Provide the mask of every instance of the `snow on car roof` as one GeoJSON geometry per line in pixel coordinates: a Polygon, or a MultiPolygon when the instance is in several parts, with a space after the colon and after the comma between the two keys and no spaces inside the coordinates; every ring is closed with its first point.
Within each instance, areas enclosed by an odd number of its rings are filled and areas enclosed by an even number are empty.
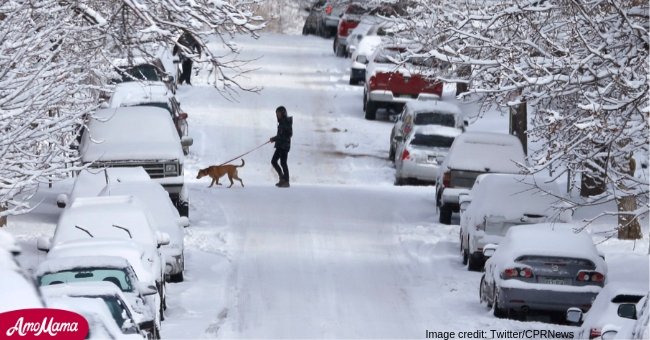
{"type": "Polygon", "coordinates": [[[111,314],[111,313],[103,299],[99,298],[77,297],[60,296],[58,297],[50,297],[46,299],[48,307],[67,310],[81,314],[88,322],[90,327],[89,334],[90,339],[111,337],[124,335],[120,330],[111,314]],[[104,334],[107,330],[110,334],[104,334]],[[103,327],[99,325],[100,323],[103,327]]]}
{"type": "Polygon", "coordinates": [[[113,108],[136,105],[146,103],[167,103],[172,95],[167,86],[161,82],[145,81],[147,82],[126,82],[118,84],[115,87],[109,103],[109,107],[113,108]]]}
{"type": "Polygon", "coordinates": [[[517,173],[521,172],[516,162],[525,163],[525,157],[521,143],[517,137],[511,135],[505,134],[485,132],[466,132],[456,138],[445,161],[449,168],[472,171],[488,172],[517,173]]]}
{"type": "Polygon", "coordinates": [[[598,270],[604,273],[605,262],[599,255],[590,235],[584,231],[579,231],[579,227],[573,224],[561,223],[542,223],[516,226],[511,227],[492,258],[499,263],[507,263],[516,259],[521,256],[528,255],[576,258],[583,259],[589,259],[596,265],[598,270]]]}
{"type": "Polygon", "coordinates": [[[102,189],[106,186],[107,182],[144,181],[151,179],[143,167],[118,167],[116,168],[104,168],[100,169],[94,168],[88,168],[80,171],[77,176],[70,196],[70,202],[79,197],[91,197],[98,196],[102,189]]]}
{"type": "Polygon", "coordinates": [[[481,220],[486,216],[501,216],[508,220],[520,218],[525,214],[541,215],[550,218],[557,214],[552,207],[559,203],[560,191],[556,183],[546,183],[537,180],[532,176],[512,174],[492,174],[480,174],[470,192],[473,201],[467,209],[466,213],[472,216],[476,221],[481,220]]]}
{"type": "Polygon", "coordinates": [[[357,49],[356,53],[359,54],[368,56],[372,54],[377,47],[382,44],[382,38],[379,36],[364,36],[360,42],[357,49]]]}
{"type": "Polygon", "coordinates": [[[65,209],[61,215],[56,228],[53,240],[53,246],[65,242],[76,240],[85,240],[102,238],[125,239],[131,239],[142,244],[157,243],[153,234],[150,218],[142,207],[142,203],[132,196],[113,196],[109,197],[84,197],[75,199],[69,209],[65,209]]]}
{"type": "Polygon", "coordinates": [[[3,293],[0,302],[0,313],[19,309],[30,308],[42,308],[43,305],[36,287],[24,276],[18,271],[11,269],[5,269],[4,267],[0,267],[0,289],[3,293]]]}
{"type": "Polygon", "coordinates": [[[407,101],[406,106],[408,111],[416,113],[425,112],[436,112],[453,114],[457,116],[461,116],[462,112],[458,106],[452,103],[447,102],[438,100],[431,100],[429,101],[407,101]]]}
{"type": "Polygon", "coordinates": [[[76,256],[47,259],[39,264],[35,272],[35,276],[39,277],[47,273],[52,273],[79,268],[113,268],[118,269],[129,268],[130,266],[129,262],[124,258],[117,256],[101,256],[94,255],[81,257],[76,256]]]}
{"type": "Polygon", "coordinates": [[[413,134],[431,135],[435,135],[449,137],[455,137],[459,136],[462,132],[462,130],[455,128],[437,125],[414,125],[413,134]]]}
{"type": "Polygon", "coordinates": [[[163,160],[183,160],[183,153],[178,134],[168,111],[164,109],[150,106],[137,106],[133,107],[127,107],[104,109],[96,111],[93,118],[89,123],[89,128],[83,136],[80,149],[81,158],[84,163],[99,161],[158,159],[163,160]]]}
{"type": "Polygon", "coordinates": [[[112,61],[112,65],[116,67],[126,67],[139,65],[146,64],[150,64],[152,65],[156,63],[156,60],[150,58],[148,59],[144,57],[140,56],[139,57],[123,58],[117,58],[112,61]]]}
{"type": "Polygon", "coordinates": [[[16,242],[14,237],[9,232],[0,229],[0,252],[5,251],[10,253],[13,252],[20,252],[21,250],[17,243],[16,242]]]}

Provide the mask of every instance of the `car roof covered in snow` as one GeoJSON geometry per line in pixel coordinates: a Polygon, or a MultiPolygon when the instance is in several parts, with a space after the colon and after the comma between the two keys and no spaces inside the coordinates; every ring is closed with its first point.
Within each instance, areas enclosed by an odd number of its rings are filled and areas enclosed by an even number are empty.
{"type": "Polygon", "coordinates": [[[408,101],[405,105],[407,111],[412,112],[416,114],[422,112],[431,112],[446,113],[453,114],[457,116],[461,116],[462,112],[458,106],[454,104],[445,101],[437,100],[430,100],[428,101],[408,101]]]}
{"type": "Polygon", "coordinates": [[[360,42],[357,49],[355,53],[370,56],[378,46],[380,46],[382,42],[382,38],[379,36],[374,36],[370,35],[368,36],[364,36],[360,42]]]}
{"type": "Polygon", "coordinates": [[[88,255],[90,256],[79,257],[77,256],[54,258],[47,259],[40,263],[35,272],[35,276],[38,277],[48,273],[53,273],[81,268],[107,268],[120,269],[131,268],[130,263],[124,258],[117,256],[106,256],[88,255]]]}
{"type": "Polygon", "coordinates": [[[13,269],[7,268],[0,265],[0,289],[3,293],[0,302],[0,313],[19,309],[30,308],[42,308],[43,304],[38,291],[31,280],[26,277],[17,267],[13,269]]]}
{"type": "Polygon", "coordinates": [[[487,216],[500,216],[508,220],[522,218],[525,214],[532,215],[546,216],[550,221],[557,217],[559,211],[555,210],[554,205],[559,208],[561,195],[558,185],[554,182],[546,183],[531,176],[516,174],[501,174],[491,173],[478,176],[470,192],[472,202],[465,212],[465,214],[478,222],[487,216]]]}
{"type": "Polygon", "coordinates": [[[21,250],[12,234],[4,230],[0,229],[0,252],[4,251],[8,253],[19,253],[22,251],[21,250]]]}
{"type": "Polygon", "coordinates": [[[115,168],[89,168],[81,170],[77,175],[69,200],[70,202],[79,197],[91,197],[98,196],[107,183],[118,182],[147,181],[151,179],[143,167],[117,167],[115,168]]]}
{"type": "Polygon", "coordinates": [[[517,137],[511,135],[505,134],[486,132],[466,132],[456,138],[445,161],[447,167],[453,169],[484,172],[518,173],[522,172],[516,163],[525,163],[525,157],[521,143],[517,137]]]}
{"type": "Polygon", "coordinates": [[[455,137],[459,136],[462,132],[462,130],[455,128],[437,125],[415,125],[411,133],[413,135],[433,135],[449,137],[455,137]]]}
{"type": "Polygon", "coordinates": [[[145,81],[147,82],[124,82],[116,85],[108,106],[115,108],[150,103],[168,103],[172,95],[166,84],[159,82],[145,81]]]}
{"type": "Polygon", "coordinates": [[[596,266],[596,270],[604,274],[606,270],[605,262],[600,256],[590,235],[575,225],[564,223],[542,223],[514,226],[508,229],[505,237],[494,254],[488,261],[502,265],[508,266],[519,257],[527,255],[538,256],[565,257],[591,260],[596,266]]]}
{"type": "Polygon", "coordinates": [[[80,148],[81,160],[85,163],[97,161],[144,160],[183,160],[183,153],[178,134],[168,110],[150,106],[135,106],[97,110],[88,125],[88,131],[83,135],[80,148]]]}
{"type": "Polygon", "coordinates": [[[52,246],[65,242],[77,240],[84,240],[105,238],[118,239],[131,239],[146,246],[150,245],[157,246],[157,242],[153,232],[151,218],[138,200],[131,196],[113,196],[109,197],[83,197],[75,199],[69,209],[65,209],[59,219],[52,242],[52,246]],[[120,228],[126,228],[130,233],[120,228]]]}
{"type": "Polygon", "coordinates": [[[609,323],[621,325],[621,321],[625,322],[634,323],[634,320],[624,321],[618,314],[618,306],[622,303],[639,303],[631,301],[638,299],[639,302],[644,296],[648,294],[648,286],[649,282],[647,277],[627,277],[627,281],[620,281],[608,282],[599,293],[585,317],[581,328],[587,332],[592,328],[601,328],[609,323]],[[618,297],[619,301],[615,303],[612,300],[618,297]]]}
{"type": "MultiPolygon", "coordinates": [[[[60,296],[58,297],[51,297],[47,298],[47,304],[49,308],[54,308],[72,311],[82,315],[89,323],[89,330],[88,339],[102,339],[118,337],[122,339],[131,338],[136,338],[136,336],[123,334],[113,318],[109,309],[105,302],[100,298],[78,297],[60,296]]],[[[139,335],[137,338],[141,338],[139,335]]]]}

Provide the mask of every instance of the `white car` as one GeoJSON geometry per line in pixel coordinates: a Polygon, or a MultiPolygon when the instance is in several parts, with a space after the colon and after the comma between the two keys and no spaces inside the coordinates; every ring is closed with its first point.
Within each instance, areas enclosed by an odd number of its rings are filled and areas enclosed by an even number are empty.
{"type": "Polygon", "coordinates": [[[85,339],[144,339],[144,337],[138,333],[125,333],[116,323],[112,316],[110,311],[104,301],[100,298],[74,297],[62,296],[64,297],[54,297],[47,299],[48,307],[53,308],[66,310],[78,313],[84,317],[88,322],[89,326],[89,333],[85,339]]]}
{"type": "Polygon", "coordinates": [[[149,322],[149,326],[154,326],[149,330],[154,336],[159,334],[161,318],[160,298],[155,286],[140,281],[130,263],[125,258],[114,256],[74,256],[49,259],[40,263],[36,270],[35,275],[40,286],[55,285],[78,282],[110,282],[120,289],[138,316],[138,323],[143,324],[149,322]],[[153,323],[148,321],[153,319],[153,323]]]}
{"type": "Polygon", "coordinates": [[[97,110],[88,124],[87,130],[83,133],[79,150],[82,164],[90,164],[93,168],[116,167],[131,167],[142,166],[152,179],[163,185],[181,215],[188,216],[189,212],[189,199],[187,189],[184,184],[184,160],[183,147],[192,145],[193,141],[188,137],[180,138],[167,110],[160,108],[148,106],[136,106],[105,109],[97,110]]]}
{"type": "Polygon", "coordinates": [[[20,254],[20,249],[11,234],[3,230],[0,230],[0,291],[5,292],[0,299],[0,313],[19,309],[32,308],[43,308],[43,302],[40,291],[31,278],[23,270],[18,264],[13,256],[20,254]]]}
{"type": "Polygon", "coordinates": [[[185,217],[181,217],[175,209],[163,187],[159,184],[149,179],[145,181],[127,181],[111,182],[100,192],[100,196],[128,195],[136,197],[150,213],[154,228],[169,235],[169,244],[161,246],[160,250],[164,257],[165,261],[165,275],[169,282],[183,282],[184,262],[184,227],[189,226],[189,220],[185,217]]]}
{"type": "Polygon", "coordinates": [[[380,36],[370,35],[362,38],[354,52],[352,53],[351,60],[352,59],[349,84],[353,85],[357,85],[365,81],[366,77],[366,68],[370,57],[374,52],[382,43],[382,39],[380,36]]]}
{"type": "MultiPolygon", "coordinates": [[[[46,301],[59,297],[66,297],[97,298],[102,299],[108,308],[112,317],[116,324],[124,334],[147,334],[141,329],[147,329],[147,322],[141,321],[142,315],[136,312],[131,306],[126,297],[119,288],[115,284],[110,282],[99,281],[97,282],[75,282],[44,286],[40,288],[46,301]]],[[[153,319],[148,322],[153,326],[153,319]]]]}
{"type": "Polygon", "coordinates": [[[525,165],[525,156],[521,142],[516,136],[505,134],[485,132],[466,132],[456,138],[441,168],[440,176],[436,181],[436,204],[440,209],[439,222],[445,224],[451,224],[452,212],[459,212],[459,198],[462,194],[466,194],[473,185],[479,175],[485,173],[507,173],[514,174],[521,173],[520,165],[525,165]]]}
{"type": "Polygon", "coordinates": [[[482,249],[488,244],[498,244],[512,225],[531,224],[547,222],[571,222],[570,210],[560,211],[560,202],[562,195],[556,183],[546,183],[542,180],[537,180],[532,176],[509,174],[496,174],[492,173],[479,175],[468,195],[461,196],[460,201],[460,248],[463,264],[468,264],[468,270],[482,271],[485,260],[482,249]]]}
{"type": "Polygon", "coordinates": [[[403,185],[415,181],[432,183],[439,177],[440,167],[448,153],[449,149],[455,138],[463,132],[459,129],[436,125],[425,125],[418,126],[409,133],[400,145],[395,157],[395,185],[403,185]]]}
{"type": "Polygon", "coordinates": [[[484,255],[490,258],[485,262],[485,272],[480,282],[479,291],[480,301],[493,309],[495,317],[514,317],[527,314],[531,310],[554,313],[565,312],[568,308],[576,306],[587,312],[605,283],[607,275],[607,268],[604,260],[599,254],[590,236],[578,226],[561,223],[548,223],[516,226],[510,228],[499,245],[485,245],[484,255]]]}
{"type": "Polygon", "coordinates": [[[395,155],[400,143],[396,140],[401,137],[403,141],[404,136],[408,135],[415,126],[428,125],[437,125],[457,128],[464,131],[465,127],[469,123],[463,117],[462,112],[459,107],[454,104],[442,101],[410,101],[405,104],[404,108],[396,120],[391,132],[389,152],[389,159],[394,162],[395,155]]]}
{"type": "Polygon", "coordinates": [[[601,337],[606,329],[617,331],[618,334],[622,329],[632,329],[637,318],[637,305],[641,312],[641,301],[648,293],[648,278],[645,277],[638,280],[616,281],[608,283],[601,291],[593,303],[591,308],[584,316],[581,309],[576,307],[570,308],[567,312],[568,321],[575,323],[582,322],[580,329],[576,334],[575,339],[593,339],[601,337]]]}

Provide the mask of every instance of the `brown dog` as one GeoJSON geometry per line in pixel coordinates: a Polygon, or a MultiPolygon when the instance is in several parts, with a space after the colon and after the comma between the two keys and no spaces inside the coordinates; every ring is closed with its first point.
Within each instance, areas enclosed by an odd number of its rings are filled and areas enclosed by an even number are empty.
{"type": "Polygon", "coordinates": [[[243,182],[238,176],[237,168],[242,167],[246,164],[242,158],[242,164],[239,166],[227,164],[228,165],[215,166],[211,166],[204,169],[200,169],[198,173],[196,178],[199,179],[205,176],[209,176],[213,179],[209,187],[212,187],[215,183],[218,185],[222,185],[217,181],[225,174],[227,174],[231,184],[230,183],[229,189],[234,184],[233,179],[239,180],[243,188],[244,186],[243,182]]]}

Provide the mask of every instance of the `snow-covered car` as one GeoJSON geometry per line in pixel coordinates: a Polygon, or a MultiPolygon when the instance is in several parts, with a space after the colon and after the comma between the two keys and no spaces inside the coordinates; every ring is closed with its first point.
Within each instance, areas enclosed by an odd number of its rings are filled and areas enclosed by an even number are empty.
{"type": "Polygon", "coordinates": [[[459,107],[454,104],[442,101],[412,101],[406,103],[403,110],[396,120],[390,134],[389,159],[395,162],[395,155],[400,143],[398,139],[403,141],[405,136],[410,133],[414,126],[431,125],[436,125],[459,128],[463,131],[468,122],[462,118],[462,112],[459,107]]]}
{"type": "Polygon", "coordinates": [[[525,164],[525,156],[522,145],[518,138],[512,135],[487,132],[466,132],[455,139],[441,168],[440,176],[436,181],[436,204],[440,209],[439,222],[445,224],[451,224],[452,212],[459,212],[459,198],[461,194],[466,194],[473,185],[479,175],[485,173],[505,173],[516,174],[521,172],[518,164],[525,164]]]}
{"type": "MultiPolygon", "coordinates": [[[[96,245],[96,252],[100,253],[100,242],[114,242],[107,250],[111,253],[111,247],[118,247],[121,243],[124,249],[131,245],[137,249],[136,256],[146,271],[146,278],[144,275],[145,271],[138,275],[141,281],[155,284],[160,296],[161,306],[165,303],[165,286],[164,274],[165,262],[159,248],[169,243],[169,235],[155,229],[154,219],[149,212],[139,200],[132,196],[113,196],[109,197],[98,197],[78,198],[73,201],[69,208],[64,210],[60,217],[53,238],[42,237],[37,240],[38,250],[54,252],[47,257],[54,256],[58,248],[75,241],[91,241],[95,243],[88,248],[88,253],[92,254],[93,245],[96,245]]],[[[128,256],[128,252],[123,249],[124,257],[128,256]]]]}
{"type": "Polygon", "coordinates": [[[636,279],[632,278],[625,281],[620,281],[608,282],[598,295],[588,312],[583,315],[582,309],[578,307],[570,308],[567,312],[567,321],[575,323],[582,322],[579,330],[574,338],[579,339],[593,339],[601,337],[604,329],[614,329],[618,332],[623,329],[631,329],[637,319],[637,304],[640,312],[641,308],[640,302],[648,293],[648,278],[645,277],[636,279]]]}
{"type": "Polygon", "coordinates": [[[32,308],[41,308],[44,306],[40,291],[31,278],[19,265],[14,257],[20,253],[20,249],[16,243],[12,235],[3,230],[0,230],[0,291],[4,292],[0,301],[0,313],[19,309],[32,308]]]}
{"type": "Polygon", "coordinates": [[[142,166],[152,179],[163,185],[181,215],[188,216],[189,212],[189,202],[188,191],[184,184],[184,154],[182,148],[191,146],[193,141],[188,136],[180,139],[173,123],[169,118],[169,113],[164,109],[148,106],[114,108],[97,110],[88,124],[88,130],[83,134],[80,146],[81,162],[94,168],[115,167],[131,167],[142,166]]]}
{"type": "Polygon", "coordinates": [[[101,298],[79,297],[59,296],[61,297],[52,297],[47,300],[48,307],[53,308],[66,310],[78,313],[88,322],[89,328],[89,332],[85,339],[121,339],[125,340],[136,339],[145,339],[140,333],[127,333],[130,327],[120,328],[112,316],[111,312],[105,302],[101,298]]]}
{"type": "Polygon", "coordinates": [[[149,179],[145,181],[122,181],[109,183],[101,192],[99,196],[131,195],[140,201],[145,209],[149,211],[154,228],[169,235],[169,244],[161,246],[160,250],[164,257],[165,261],[165,276],[169,282],[183,282],[184,262],[184,227],[189,226],[189,220],[185,217],[181,217],[171,202],[164,188],[159,184],[149,179]]]}
{"type": "Polygon", "coordinates": [[[384,109],[398,113],[402,111],[405,104],[410,101],[438,100],[441,96],[443,91],[443,83],[437,80],[432,70],[438,61],[430,57],[413,56],[421,50],[421,46],[411,43],[398,43],[385,43],[376,48],[369,60],[366,70],[363,101],[363,109],[365,113],[365,119],[374,120],[378,109],[384,109]]]}
{"type": "Polygon", "coordinates": [[[302,35],[314,35],[325,36],[327,37],[332,35],[332,30],[326,31],[325,29],[323,20],[324,20],[325,9],[327,4],[327,0],[319,0],[314,3],[307,6],[303,9],[309,12],[305,20],[302,31],[302,35]]]}
{"type": "Polygon", "coordinates": [[[354,28],[358,26],[364,14],[368,12],[368,10],[362,2],[351,2],[345,9],[341,18],[338,22],[337,33],[333,43],[333,49],[337,57],[342,57],[346,56],[347,46],[347,38],[354,28]]]}
{"type": "Polygon", "coordinates": [[[374,35],[370,35],[362,38],[358,45],[357,49],[352,54],[351,60],[352,60],[349,83],[352,85],[357,85],[364,82],[366,78],[366,68],[370,57],[382,42],[382,37],[374,35]]]}
{"type": "Polygon", "coordinates": [[[128,303],[136,313],[136,320],[144,329],[154,334],[159,334],[161,318],[159,304],[159,295],[155,286],[140,281],[130,263],[125,258],[114,256],[73,256],[48,259],[40,263],[35,272],[36,278],[40,286],[44,286],[78,282],[110,282],[120,289],[126,298],[128,303]],[[151,329],[146,328],[153,325],[151,329]]]}
{"type": "Polygon", "coordinates": [[[365,36],[369,34],[373,27],[373,25],[371,22],[362,20],[350,33],[346,39],[346,50],[345,55],[349,57],[356,51],[361,41],[365,36]]]}
{"type": "Polygon", "coordinates": [[[40,287],[46,302],[53,298],[64,297],[102,299],[108,308],[113,319],[123,334],[147,334],[141,329],[147,329],[153,327],[153,320],[149,320],[150,327],[146,322],[138,323],[138,316],[142,316],[131,307],[126,297],[119,288],[114,283],[101,281],[95,282],[75,282],[44,286],[40,287]]]}
{"type": "Polygon", "coordinates": [[[456,128],[437,125],[424,125],[413,128],[400,145],[395,158],[395,185],[403,185],[415,181],[431,183],[435,181],[439,176],[440,166],[443,162],[455,138],[462,133],[462,130],[456,128]]]}
{"type": "MultiPolygon", "coordinates": [[[[116,85],[112,96],[110,100],[107,104],[109,108],[114,108],[134,106],[149,106],[161,108],[167,110],[175,126],[180,138],[188,137],[189,128],[187,123],[188,114],[181,109],[180,104],[176,98],[163,83],[155,82],[127,82],[116,85]]],[[[189,152],[189,146],[184,145],[183,150],[186,156],[189,152]]]]}
{"type": "Polygon", "coordinates": [[[176,93],[177,85],[173,76],[167,72],[162,61],[158,58],[133,57],[131,58],[122,58],[113,60],[112,64],[120,78],[112,79],[111,84],[120,84],[128,82],[143,82],[150,83],[157,82],[162,84],[173,93],[176,93]]]}
{"type": "Polygon", "coordinates": [[[604,285],[607,274],[607,268],[604,260],[599,254],[590,236],[584,231],[580,231],[578,226],[562,223],[546,223],[511,227],[499,245],[485,245],[484,254],[489,257],[485,264],[485,272],[481,279],[479,289],[480,301],[492,308],[496,317],[513,317],[519,314],[526,314],[529,310],[564,313],[568,308],[575,306],[587,312],[604,285]]]}
{"type": "Polygon", "coordinates": [[[511,174],[492,174],[480,174],[468,194],[461,197],[460,239],[462,262],[468,265],[468,270],[482,271],[485,260],[483,253],[483,247],[488,244],[498,244],[509,228],[515,225],[551,222],[571,222],[570,210],[560,211],[559,206],[562,195],[558,187],[554,182],[548,183],[530,176],[511,174]]]}

